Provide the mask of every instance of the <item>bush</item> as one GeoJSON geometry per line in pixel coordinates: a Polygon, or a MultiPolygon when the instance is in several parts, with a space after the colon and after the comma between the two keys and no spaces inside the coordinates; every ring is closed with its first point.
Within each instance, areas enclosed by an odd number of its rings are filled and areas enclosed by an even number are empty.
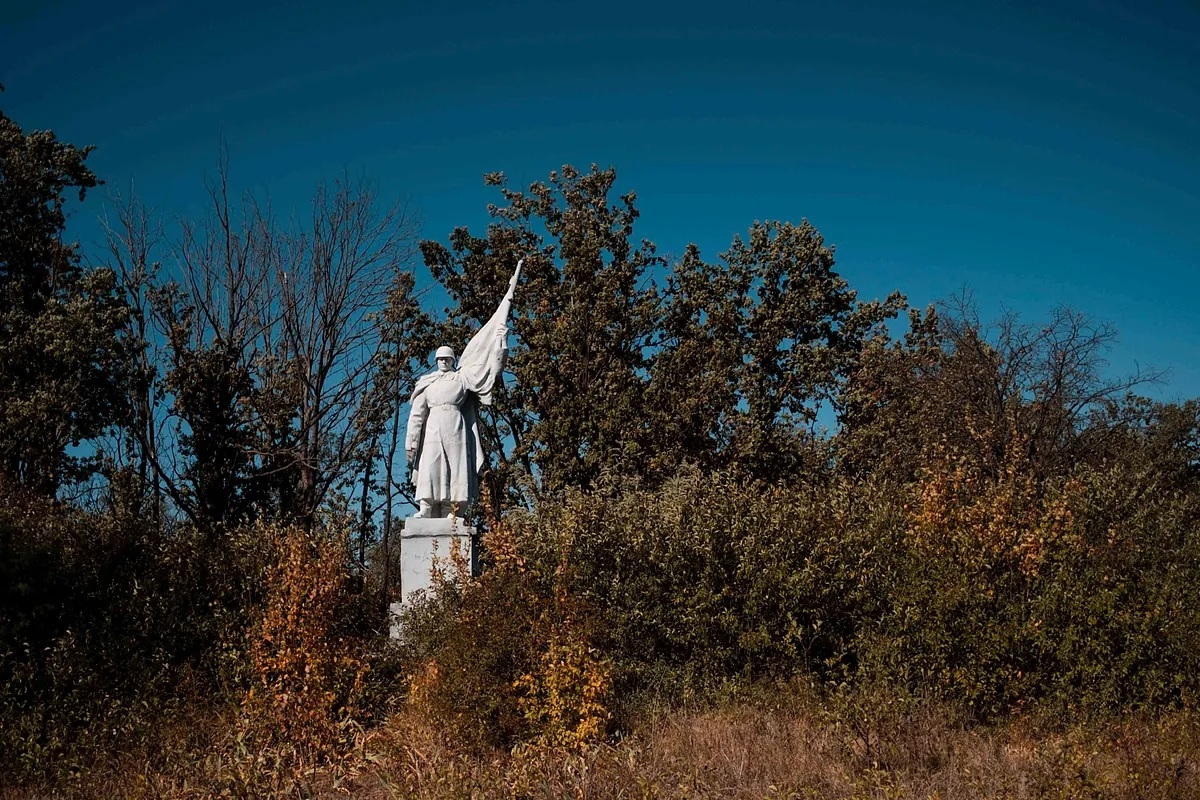
{"type": "Polygon", "coordinates": [[[0,784],[76,785],[120,756],[151,758],[158,749],[160,732],[182,721],[215,716],[240,719],[240,746],[278,746],[311,760],[345,744],[345,728],[364,669],[363,641],[356,633],[363,610],[348,590],[344,542],[335,535],[259,526],[205,533],[184,525],[161,531],[134,514],[88,513],[0,486],[0,744],[0,784]],[[230,714],[244,702],[244,713],[230,714]]]}
{"type": "Polygon", "coordinates": [[[0,778],[22,781],[49,775],[77,772],[94,751],[133,746],[146,739],[146,721],[171,704],[163,689],[171,683],[172,655],[158,627],[170,617],[170,598],[159,590],[160,552],[154,532],[136,520],[90,514],[66,508],[7,487],[0,487],[0,664],[0,778]]]}
{"type": "Polygon", "coordinates": [[[1132,707],[1196,707],[1200,698],[1200,517],[1200,493],[1160,489],[1143,476],[1119,466],[1083,471],[1073,510],[1076,522],[1073,546],[1061,549],[1043,571],[1044,579],[1030,602],[1044,652],[1055,664],[1054,699],[1074,707],[1111,712],[1132,707]]]}
{"type": "Polygon", "coordinates": [[[712,697],[761,680],[801,678],[821,686],[879,685],[955,703],[979,720],[1042,705],[1061,712],[1109,713],[1135,707],[1195,707],[1200,661],[1200,494],[1177,490],[1157,492],[1129,468],[1079,469],[1075,476],[1036,480],[1015,446],[1011,462],[990,473],[951,455],[930,461],[916,485],[832,482],[822,487],[767,485],[724,474],[682,473],[659,489],[577,493],[507,519],[504,562],[520,567],[492,571],[465,590],[453,590],[411,631],[433,660],[461,713],[474,704],[504,742],[529,734],[509,676],[531,674],[551,651],[567,662],[561,630],[546,619],[569,619],[597,660],[612,668],[613,695],[627,705],[646,695],[673,701],[712,697]]]}
{"type": "Polygon", "coordinates": [[[545,575],[565,560],[569,590],[600,615],[603,649],[612,656],[621,693],[650,692],[677,698],[700,696],[727,682],[811,673],[823,680],[839,680],[855,667],[854,644],[861,621],[877,614],[880,600],[872,561],[891,533],[887,528],[896,513],[887,498],[843,485],[826,488],[772,486],[723,474],[684,473],[657,491],[631,491],[615,497],[578,494],[513,522],[533,570],[545,575]]]}
{"type": "Polygon", "coordinates": [[[988,471],[950,452],[929,458],[914,485],[831,480],[820,486],[772,484],[685,470],[656,490],[607,486],[545,502],[533,513],[513,512],[483,538],[484,574],[472,579],[460,558],[454,574],[438,577],[437,590],[406,612],[399,648],[372,654],[372,606],[350,579],[345,537],[336,526],[313,531],[266,525],[203,533],[187,526],[157,531],[133,515],[84,513],[13,492],[0,493],[0,778],[15,783],[73,781],[96,760],[152,749],[156,729],[195,717],[222,721],[210,744],[221,762],[209,770],[224,787],[285,787],[319,765],[337,764],[406,684],[406,701],[468,747],[583,747],[615,728],[627,732],[642,701],[709,701],[782,680],[840,693],[864,689],[949,703],[978,721],[1037,706],[1061,715],[1110,714],[1131,708],[1196,707],[1200,666],[1200,494],[1184,472],[1163,485],[1160,471],[1139,458],[1077,468],[1072,475],[1036,479],[1013,446],[1011,459],[988,471]]]}
{"type": "Polygon", "coordinates": [[[353,725],[368,666],[361,643],[348,637],[341,614],[348,605],[347,537],[344,532],[258,524],[253,533],[269,544],[273,557],[264,575],[265,598],[248,633],[249,666],[254,676],[242,702],[249,742],[256,748],[286,746],[298,762],[317,763],[329,760],[347,751],[353,742],[353,725]]]}
{"type": "Polygon", "coordinates": [[[540,575],[528,567],[507,525],[496,524],[484,540],[489,566],[478,579],[472,579],[461,562],[455,576],[435,576],[435,591],[409,608],[403,619],[401,648],[410,667],[409,701],[468,747],[510,746],[519,742],[579,746],[605,733],[609,715],[609,665],[595,645],[594,615],[579,599],[568,594],[562,570],[540,575]]]}
{"type": "Polygon", "coordinates": [[[1200,665],[1200,597],[1193,588],[1200,582],[1200,494],[1159,491],[1141,475],[1117,465],[1101,469],[1082,467],[1072,477],[1035,481],[1017,455],[998,474],[988,477],[958,459],[932,463],[912,493],[905,535],[878,569],[889,574],[887,612],[860,639],[860,661],[871,678],[961,702],[980,718],[1007,713],[1035,704],[1061,712],[1109,713],[1135,707],[1194,706],[1200,665]]]}

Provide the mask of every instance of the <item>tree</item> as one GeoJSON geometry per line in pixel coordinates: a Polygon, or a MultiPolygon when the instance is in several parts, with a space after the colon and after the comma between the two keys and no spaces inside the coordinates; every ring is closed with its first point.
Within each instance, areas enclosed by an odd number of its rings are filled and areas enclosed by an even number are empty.
{"type": "MultiPolygon", "coordinates": [[[[414,250],[415,215],[402,204],[381,208],[373,186],[368,181],[345,179],[316,188],[309,223],[282,224],[252,193],[231,196],[227,157],[223,154],[215,177],[207,182],[209,209],[202,218],[184,221],[167,257],[179,268],[169,281],[152,256],[162,238],[150,214],[133,197],[118,209],[109,247],[144,339],[132,371],[139,376],[130,404],[135,412],[130,429],[138,454],[137,474],[153,470],[152,491],[161,491],[181,513],[211,533],[228,524],[264,516],[311,525],[318,510],[339,491],[338,503],[344,509],[357,476],[367,472],[364,492],[375,487],[370,476],[379,457],[378,445],[392,402],[375,387],[393,357],[404,324],[380,324],[388,293],[409,296],[413,284],[401,285],[402,268],[414,250]]],[[[362,494],[364,519],[370,504],[362,494]]]]}
{"type": "Polygon", "coordinates": [[[834,442],[839,470],[852,478],[861,479],[869,475],[884,476],[906,483],[916,478],[922,466],[927,443],[940,432],[961,424],[952,417],[961,411],[948,404],[938,406],[930,401],[936,394],[929,385],[936,380],[945,356],[939,316],[931,305],[924,313],[917,309],[908,309],[909,329],[901,339],[895,339],[883,332],[866,340],[856,365],[843,386],[837,401],[840,427],[834,442]]]}
{"type": "Polygon", "coordinates": [[[1135,410],[1121,401],[1134,387],[1159,380],[1161,373],[1150,370],[1123,376],[1108,375],[1105,356],[1117,333],[1110,327],[1067,307],[1055,308],[1043,324],[1031,326],[1010,311],[992,325],[983,324],[970,297],[963,295],[923,315],[910,311],[911,330],[903,342],[890,345],[883,339],[869,341],[840,401],[842,427],[837,442],[842,468],[855,475],[884,474],[902,481],[910,480],[935,451],[966,459],[994,478],[1016,460],[1028,466],[1038,480],[1068,473],[1074,465],[1094,461],[1105,452],[1105,440],[1125,427],[1135,410]]]}
{"type": "Polygon", "coordinates": [[[70,451],[124,417],[125,356],[118,335],[128,323],[129,311],[119,294],[113,272],[107,269],[85,270],[80,267],[77,245],[64,243],[66,191],[77,189],[80,202],[100,182],[84,162],[91,150],[62,143],[50,131],[25,132],[0,111],[0,463],[0,469],[19,484],[52,495],[67,481],[83,479],[96,469],[96,459],[70,451]]]}
{"type": "MultiPolygon", "coordinates": [[[[283,369],[283,377],[294,390],[296,430],[289,457],[296,476],[294,515],[306,526],[339,482],[352,480],[356,465],[365,463],[368,472],[375,460],[381,425],[393,398],[373,390],[389,355],[395,356],[397,341],[385,342],[376,317],[390,291],[394,314],[408,309],[405,299],[412,285],[401,281],[402,269],[415,252],[416,217],[403,203],[381,208],[373,185],[367,181],[343,179],[330,186],[320,185],[313,197],[311,223],[305,228],[291,230],[272,277],[281,288],[275,356],[283,369]]],[[[404,323],[419,326],[419,321],[392,319],[391,337],[405,334],[404,323]]]]}
{"type": "Polygon", "coordinates": [[[517,342],[509,363],[515,382],[499,393],[484,442],[497,457],[491,476],[494,497],[525,484],[524,500],[569,487],[594,488],[606,474],[656,481],[671,474],[683,460],[711,467],[734,464],[759,477],[787,479],[824,466],[825,456],[815,456],[813,429],[820,404],[833,401],[867,339],[903,305],[899,295],[865,304],[833,269],[833,253],[810,223],[756,222],[745,241],[737,236],[719,264],[707,263],[692,245],[670,271],[650,240],[633,238],[638,215],[632,191],[610,203],[616,173],[593,166],[586,174],[568,166],[523,192],[510,189],[501,174],[488,176],[487,183],[499,186],[506,204],[489,208],[494,220],[482,238],[461,227],[451,234],[449,246],[422,241],[426,263],[454,301],[448,331],[459,343],[489,315],[517,256],[526,255],[525,276],[515,298],[513,326],[517,342]],[[501,445],[511,442],[513,457],[506,460],[501,445]],[[653,278],[666,274],[666,286],[660,288],[653,278]]]}
{"type": "MultiPolygon", "coordinates": [[[[263,392],[254,379],[268,350],[268,325],[262,320],[274,313],[278,289],[272,282],[272,261],[279,249],[269,211],[259,206],[251,195],[244,195],[239,209],[230,198],[227,160],[223,155],[215,180],[206,183],[210,204],[208,214],[198,221],[182,220],[179,239],[171,251],[179,270],[177,278],[157,285],[151,293],[158,336],[163,344],[163,362],[157,369],[162,396],[169,403],[165,425],[168,444],[153,456],[158,478],[178,509],[212,536],[219,526],[260,515],[267,491],[261,478],[262,426],[257,424],[253,406],[266,407],[275,396],[274,386],[263,392]]],[[[147,452],[153,453],[150,442],[142,439],[147,452]]]]}
{"type": "Polygon", "coordinates": [[[685,458],[711,465],[717,462],[737,466],[757,477],[776,480],[824,469],[813,430],[821,404],[833,402],[856,363],[866,340],[883,332],[882,324],[903,306],[903,298],[896,292],[883,301],[859,302],[855,291],[834,270],[834,254],[811,223],[771,222],[753,224],[745,241],[738,235],[718,265],[704,262],[695,246],[688,249],[671,274],[665,294],[661,344],[650,361],[649,407],[656,410],[654,449],[670,464],[685,458]]]}
{"type": "Polygon", "coordinates": [[[490,317],[519,256],[526,256],[525,271],[513,305],[513,329],[517,340],[508,364],[515,381],[496,391],[496,402],[483,421],[484,444],[494,459],[489,489],[496,499],[521,486],[525,499],[571,486],[589,487],[607,470],[641,473],[646,455],[641,449],[647,350],[653,343],[659,303],[649,272],[662,263],[651,242],[632,238],[638,213],[633,192],[609,202],[617,173],[594,166],[586,174],[568,166],[550,174],[549,182],[535,182],[524,192],[509,188],[503,174],[487,175],[487,184],[498,186],[507,204],[489,207],[494,220],[483,239],[471,235],[465,227],[453,231],[448,248],[432,240],[420,243],[426,264],[454,301],[445,334],[461,348],[471,332],[490,317]],[[504,455],[510,441],[512,457],[504,455]]]}

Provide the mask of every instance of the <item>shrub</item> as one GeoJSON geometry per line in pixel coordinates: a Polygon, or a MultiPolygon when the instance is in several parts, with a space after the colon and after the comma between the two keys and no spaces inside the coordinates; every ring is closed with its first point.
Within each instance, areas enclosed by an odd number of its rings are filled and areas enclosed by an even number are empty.
{"type": "Polygon", "coordinates": [[[259,523],[254,533],[269,543],[274,556],[265,573],[265,598],[258,616],[248,633],[249,664],[254,676],[242,702],[250,741],[255,747],[286,746],[299,762],[323,762],[345,752],[353,741],[353,722],[368,666],[361,652],[362,644],[347,636],[340,618],[347,604],[347,542],[344,532],[320,529],[309,531],[299,527],[283,527],[259,523]]]}
{"type": "Polygon", "coordinates": [[[1061,549],[1046,565],[1036,593],[1029,601],[1044,654],[1054,663],[1053,698],[1062,705],[1100,711],[1115,711],[1132,707],[1196,707],[1200,694],[1200,549],[1200,494],[1157,487],[1157,481],[1117,465],[1080,472],[1081,490],[1074,499],[1075,546],[1061,549]]]}
{"type": "Polygon", "coordinates": [[[727,682],[810,673],[827,680],[839,680],[854,667],[853,647],[860,621],[878,613],[879,594],[872,561],[894,513],[886,498],[843,485],[825,488],[774,486],[722,474],[683,473],[657,491],[630,491],[615,497],[577,494],[515,521],[519,541],[534,570],[544,574],[555,571],[563,558],[571,567],[565,573],[570,591],[600,615],[601,645],[612,658],[620,694],[650,692],[678,698],[701,696],[727,682]]]}
{"type": "Polygon", "coordinates": [[[1200,496],[1179,491],[1157,491],[1152,476],[1115,465],[1105,468],[1080,467],[1073,476],[1035,480],[1020,447],[1013,447],[999,471],[989,475],[967,460],[951,457],[932,460],[913,489],[904,537],[879,568],[890,575],[886,613],[860,639],[860,661],[872,678],[962,702],[980,718],[1012,712],[1036,703],[1061,711],[1108,713],[1139,706],[1194,705],[1200,665],[1200,596],[1193,590],[1200,578],[1200,496]]]}
{"type": "MultiPolygon", "coordinates": [[[[848,682],[883,685],[960,704],[980,720],[1041,704],[1061,710],[1109,713],[1132,707],[1194,706],[1200,671],[1200,538],[1200,494],[1176,486],[1159,491],[1153,471],[1131,465],[1077,469],[1074,475],[1040,479],[1015,441],[998,468],[988,470],[952,452],[931,456],[917,485],[833,482],[817,487],[763,484],[725,473],[703,475],[685,471],[658,489],[577,493],[509,518],[508,549],[519,555],[524,581],[541,588],[523,595],[532,606],[515,615],[496,597],[496,612],[523,632],[542,630],[542,642],[559,646],[554,629],[535,626],[553,584],[587,611],[596,657],[611,662],[614,696],[627,703],[646,693],[673,701],[713,696],[757,680],[799,677],[832,687],[848,682]]],[[[481,607],[476,627],[488,627],[488,607],[481,607]]]]}
{"type": "Polygon", "coordinates": [[[310,759],[345,741],[336,727],[348,718],[362,664],[360,642],[348,633],[358,608],[346,590],[345,551],[336,536],[257,526],[219,531],[216,537],[182,524],[161,531],[133,514],[85,512],[0,486],[0,783],[75,786],[119,757],[157,758],[160,731],[184,720],[213,716],[251,694],[241,718],[242,745],[281,745],[310,759]]]}
{"type": "Polygon", "coordinates": [[[401,647],[410,666],[409,702],[434,719],[468,747],[509,746],[521,742],[555,745],[580,745],[605,733],[608,719],[609,667],[594,645],[595,631],[590,610],[567,592],[562,570],[543,576],[529,569],[508,525],[496,523],[484,539],[489,564],[481,576],[472,580],[461,563],[455,576],[435,576],[435,591],[409,608],[403,619],[401,647]]]}
{"type": "Polygon", "coordinates": [[[161,550],[151,530],[137,521],[84,513],[0,485],[0,777],[18,782],[77,773],[95,752],[137,745],[147,737],[147,723],[171,703],[164,690],[171,683],[172,655],[159,634],[159,622],[170,617],[170,600],[157,589],[161,550]]]}

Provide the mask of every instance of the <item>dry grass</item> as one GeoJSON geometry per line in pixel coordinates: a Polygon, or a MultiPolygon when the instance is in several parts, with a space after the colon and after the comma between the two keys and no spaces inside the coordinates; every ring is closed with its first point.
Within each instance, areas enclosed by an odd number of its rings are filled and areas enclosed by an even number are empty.
{"type": "MultiPolygon", "coordinates": [[[[446,734],[413,711],[402,711],[362,738],[351,755],[335,766],[296,771],[279,751],[247,753],[231,738],[201,742],[195,730],[179,732],[178,743],[193,750],[138,763],[125,762],[85,780],[70,793],[110,797],[191,797],[528,798],[1034,798],[1200,798],[1200,717],[1182,713],[1052,729],[1025,721],[996,728],[964,728],[950,714],[861,702],[833,708],[808,702],[773,708],[734,706],[703,712],[670,712],[644,717],[634,733],[616,743],[571,750],[531,747],[480,753],[457,748],[446,734]]],[[[49,791],[0,792],[3,798],[47,797],[49,791]]]]}
{"type": "Polygon", "coordinates": [[[366,798],[780,798],[1175,798],[1200,796],[1200,722],[1192,715],[1173,715],[1050,732],[1025,723],[972,731],[953,723],[948,715],[926,711],[899,713],[884,708],[880,721],[856,723],[844,709],[835,714],[817,707],[763,708],[733,707],[709,712],[663,714],[640,725],[639,732],[613,745],[595,745],[583,751],[527,749],[481,756],[460,751],[420,718],[399,714],[363,744],[369,766],[355,776],[345,790],[366,798]]]}
{"type": "Polygon", "coordinates": [[[596,746],[584,752],[529,751],[479,758],[458,752],[417,720],[399,716],[369,743],[379,767],[363,776],[355,795],[376,798],[450,798],[456,796],[511,798],[1033,798],[1181,798],[1200,795],[1200,729],[1193,717],[1166,717],[1156,721],[1130,721],[1054,734],[1015,726],[992,730],[966,730],[929,711],[894,717],[889,723],[855,727],[812,710],[731,708],[717,711],[662,716],[615,746],[596,746]]]}

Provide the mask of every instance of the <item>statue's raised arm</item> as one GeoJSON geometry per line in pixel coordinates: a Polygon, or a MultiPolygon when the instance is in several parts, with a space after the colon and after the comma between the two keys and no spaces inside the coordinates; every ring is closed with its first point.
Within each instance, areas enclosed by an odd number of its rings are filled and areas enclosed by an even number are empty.
{"type": "Polygon", "coordinates": [[[507,328],[511,305],[523,263],[521,258],[509,283],[508,290],[496,311],[466,346],[455,370],[453,349],[445,345],[436,352],[437,370],[421,377],[414,388],[405,445],[409,463],[414,465],[413,480],[419,505],[416,517],[451,516],[457,508],[461,516],[469,505],[478,499],[478,477],[483,465],[483,454],[478,430],[477,405],[491,405],[492,389],[501,378],[507,355],[507,328]]]}
{"type": "Polygon", "coordinates": [[[507,291],[497,309],[466,346],[459,360],[459,371],[472,383],[482,405],[491,405],[491,392],[496,382],[500,380],[507,355],[507,338],[508,322],[512,302],[524,259],[518,261],[507,291]]]}

